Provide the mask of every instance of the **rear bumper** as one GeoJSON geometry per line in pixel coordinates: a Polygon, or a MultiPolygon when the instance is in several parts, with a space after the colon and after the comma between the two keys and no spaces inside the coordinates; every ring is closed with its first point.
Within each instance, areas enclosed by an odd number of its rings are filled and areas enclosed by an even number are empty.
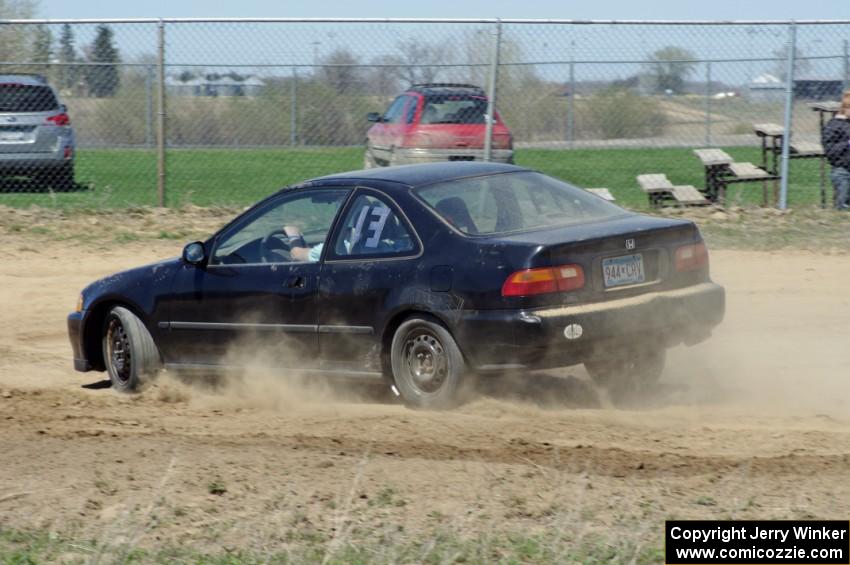
{"type": "MultiPolygon", "coordinates": [[[[393,154],[392,165],[413,164],[462,160],[485,161],[485,153],[483,149],[456,148],[443,149],[431,148],[410,148],[406,149],[396,149],[393,154]]],[[[490,162],[503,163],[513,163],[513,149],[492,149],[490,162]]]]}
{"type": "Polygon", "coordinates": [[[82,332],[87,312],[84,311],[80,312],[74,312],[68,315],[67,322],[69,337],[71,344],[73,355],[73,363],[75,371],[84,372],[92,371],[92,366],[89,360],[85,356],[85,349],[83,346],[83,337],[82,332]]]}
{"type": "Polygon", "coordinates": [[[722,321],[725,311],[725,290],[715,283],[707,282],[685,288],[644,294],[605,302],[524,310],[494,310],[468,311],[463,314],[457,328],[460,345],[473,365],[480,369],[529,368],[542,368],[573,365],[609,353],[613,347],[648,341],[670,346],[680,343],[695,344],[709,337],[712,329],[722,321]]]}
{"type": "Polygon", "coordinates": [[[19,172],[50,169],[59,169],[69,164],[73,163],[76,151],[74,145],[73,136],[61,136],[57,140],[53,150],[40,152],[8,152],[0,142],[0,172],[19,172]],[[70,148],[69,153],[66,157],[66,148],[70,148]]]}

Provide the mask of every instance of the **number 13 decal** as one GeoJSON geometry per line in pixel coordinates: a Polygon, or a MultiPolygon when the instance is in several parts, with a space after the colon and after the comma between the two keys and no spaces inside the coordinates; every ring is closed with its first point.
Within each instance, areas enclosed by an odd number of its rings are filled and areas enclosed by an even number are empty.
{"type": "Polygon", "coordinates": [[[381,203],[372,207],[367,206],[362,209],[355,225],[352,239],[352,243],[359,241],[363,234],[363,226],[367,219],[370,219],[367,229],[367,238],[363,245],[368,248],[376,248],[380,242],[382,233],[390,212],[389,208],[381,203]]]}

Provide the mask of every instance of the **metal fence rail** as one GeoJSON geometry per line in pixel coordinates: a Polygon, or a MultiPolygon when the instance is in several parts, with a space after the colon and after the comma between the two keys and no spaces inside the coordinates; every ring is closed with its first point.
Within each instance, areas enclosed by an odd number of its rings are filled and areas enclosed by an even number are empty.
{"type": "MultiPolygon", "coordinates": [[[[35,174],[18,143],[22,127],[3,122],[5,115],[0,106],[0,204],[46,204],[93,206],[246,204],[286,184],[314,176],[362,167],[369,112],[381,112],[412,83],[461,82],[481,86],[488,94],[488,115],[498,112],[513,135],[514,160],[584,186],[605,186],[628,206],[646,201],[634,177],[648,173],[666,173],[674,183],[705,188],[705,167],[690,149],[721,147],[735,159],[765,167],[780,176],[777,205],[819,203],[825,167],[821,159],[794,148],[820,143],[821,124],[832,115],[811,110],[812,103],[837,102],[850,81],[850,20],[762,21],[602,21],[487,19],[405,19],[167,18],[159,19],[0,20],[0,74],[42,74],[67,107],[75,135],[73,188],[55,186],[48,174],[35,174]],[[757,124],[776,124],[792,142],[766,146],[753,128],[757,124]]],[[[733,201],[761,203],[764,193],[758,183],[741,183],[726,196],[733,201]]],[[[493,150],[492,120],[487,122],[484,155],[493,150]]]]}

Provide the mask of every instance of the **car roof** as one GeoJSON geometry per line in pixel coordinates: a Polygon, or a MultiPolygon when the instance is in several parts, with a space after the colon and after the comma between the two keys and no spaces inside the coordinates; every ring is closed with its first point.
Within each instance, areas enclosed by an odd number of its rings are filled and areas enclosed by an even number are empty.
{"type": "Polygon", "coordinates": [[[407,89],[406,92],[415,92],[427,95],[469,94],[486,97],[485,91],[481,88],[475,85],[458,83],[426,83],[424,84],[416,84],[407,89]]]}
{"type": "Polygon", "coordinates": [[[348,172],[324,176],[301,183],[299,186],[311,185],[316,186],[336,184],[341,180],[352,181],[380,181],[401,184],[411,188],[464,178],[511,172],[526,171],[530,169],[512,165],[497,163],[466,161],[455,161],[376,168],[348,172]]]}
{"type": "Polygon", "coordinates": [[[45,77],[41,75],[31,74],[0,74],[0,84],[11,84],[9,83],[17,84],[39,86],[47,86],[47,81],[45,77]]]}

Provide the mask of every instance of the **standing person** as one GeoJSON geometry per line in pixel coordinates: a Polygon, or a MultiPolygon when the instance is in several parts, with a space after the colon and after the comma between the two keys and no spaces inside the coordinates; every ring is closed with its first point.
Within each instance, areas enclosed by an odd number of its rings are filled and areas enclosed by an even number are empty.
{"type": "Polygon", "coordinates": [[[842,102],[839,111],[825,126],[822,133],[822,143],[826,157],[832,168],[830,176],[834,189],[834,207],[839,210],[850,210],[850,90],[843,92],[842,102]]]}

